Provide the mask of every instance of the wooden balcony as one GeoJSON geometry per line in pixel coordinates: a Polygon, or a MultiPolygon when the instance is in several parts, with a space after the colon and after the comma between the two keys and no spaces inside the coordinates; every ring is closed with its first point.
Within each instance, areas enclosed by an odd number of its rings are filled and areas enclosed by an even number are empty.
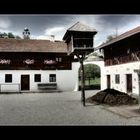
{"type": "Polygon", "coordinates": [[[93,46],[77,46],[72,48],[71,48],[68,53],[72,55],[77,54],[86,54],[84,53],[88,54],[94,51],[94,50],[93,46]]]}
{"type": "Polygon", "coordinates": [[[123,64],[133,62],[140,61],[140,51],[136,51],[138,52],[131,52],[130,54],[126,54],[122,56],[123,55],[114,57],[113,56],[105,59],[105,66],[109,66],[114,65],[123,64]]]}
{"type": "Polygon", "coordinates": [[[94,48],[89,48],[91,47],[85,48],[81,48],[83,47],[78,48],[80,47],[76,47],[74,48],[73,49],[73,53],[77,53],[82,54],[80,53],[85,53],[85,52],[89,54],[90,53],[94,51],[94,48]]]}

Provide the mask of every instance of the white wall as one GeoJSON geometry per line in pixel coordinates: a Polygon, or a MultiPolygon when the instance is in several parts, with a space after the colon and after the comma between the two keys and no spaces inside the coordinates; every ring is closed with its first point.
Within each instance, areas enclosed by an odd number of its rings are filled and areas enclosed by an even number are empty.
{"type": "Polygon", "coordinates": [[[40,83],[40,82],[34,82],[34,74],[41,74],[41,79],[41,83],[48,83],[49,81],[49,74],[56,74],[56,79],[57,85],[59,90],[66,91],[72,91],[76,89],[76,85],[78,80],[78,63],[74,62],[76,63],[72,63],[72,70],[0,70],[0,83],[1,91],[6,92],[15,91],[19,91],[19,85],[21,81],[21,75],[30,75],[30,91],[36,91],[38,89],[37,84],[40,83]],[[12,83],[5,83],[5,74],[12,74],[12,83]],[[13,87],[12,85],[13,83],[13,87]]]}
{"type": "MultiPolygon", "coordinates": [[[[76,82],[74,91],[78,91],[79,85],[78,72],[78,71],[80,67],[80,63],[78,62],[74,64],[74,66],[73,71],[74,69],[73,73],[74,71],[73,75],[74,74],[76,79],[74,80],[78,79],[77,80],[77,82],[76,82]],[[78,78],[76,78],[76,77],[77,77],[78,78]]],[[[103,74],[104,70],[104,61],[92,61],[88,62],[84,62],[84,65],[88,64],[92,64],[96,65],[100,67],[101,77],[102,77],[102,76],[104,73],[103,74]]],[[[103,78],[101,78],[101,89],[104,83],[105,79],[103,78]]]]}
{"type": "Polygon", "coordinates": [[[58,75],[57,76],[58,87],[61,89],[63,89],[63,91],[77,91],[78,89],[78,70],[80,65],[79,62],[74,62],[76,63],[72,63],[72,71],[57,71],[58,75]]]}
{"type": "MultiPolygon", "coordinates": [[[[78,88],[79,83],[78,78],[78,71],[80,67],[80,63],[78,62],[73,62],[72,65],[72,70],[0,70],[0,83],[1,91],[6,92],[10,92],[10,91],[14,92],[15,91],[19,91],[19,87],[21,80],[21,75],[30,75],[30,91],[37,91],[38,89],[37,84],[40,83],[49,83],[49,74],[56,74],[56,79],[57,85],[59,90],[66,91],[78,91],[79,86],[78,88]],[[12,83],[7,83],[5,83],[5,74],[12,74],[12,83]],[[34,82],[34,75],[37,74],[41,74],[41,82],[34,82]],[[11,84],[12,84],[14,85],[12,86],[11,84]]],[[[101,77],[103,77],[104,73],[104,62],[102,61],[95,61],[91,62],[84,62],[84,65],[89,64],[95,64],[99,66],[101,71],[101,77]]],[[[104,88],[104,84],[106,79],[105,78],[101,78],[101,89],[103,89],[104,88]]]]}
{"type": "Polygon", "coordinates": [[[132,93],[138,94],[138,76],[134,71],[134,69],[139,69],[140,67],[140,62],[135,62],[131,63],[123,64],[119,65],[109,66],[104,67],[104,69],[102,75],[102,80],[104,80],[104,84],[102,86],[102,90],[107,88],[107,80],[106,75],[109,75],[107,74],[111,75],[111,88],[113,88],[120,91],[124,92],[128,91],[126,89],[126,74],[132,74],[132,93]],[[115,81],[115,74],[120,74],[120,84],[116,84],[115,81]]]}

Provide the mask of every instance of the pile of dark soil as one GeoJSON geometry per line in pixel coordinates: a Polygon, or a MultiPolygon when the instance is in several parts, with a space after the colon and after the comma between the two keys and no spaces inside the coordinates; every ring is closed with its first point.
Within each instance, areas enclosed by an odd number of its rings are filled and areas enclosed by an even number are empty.
{"type": "Polygon", "coordinates": [[[123,92],[117,91],[119,90],[110,89],[106,89],[97,93],[93,96],[86,99],[87,102],[94,103],[94,102],[106,104],[111,105],[125,105],[132,104],[130,105],[134,104],[138,104],[138,100],[135,98],[134,98],[123,92]]]}

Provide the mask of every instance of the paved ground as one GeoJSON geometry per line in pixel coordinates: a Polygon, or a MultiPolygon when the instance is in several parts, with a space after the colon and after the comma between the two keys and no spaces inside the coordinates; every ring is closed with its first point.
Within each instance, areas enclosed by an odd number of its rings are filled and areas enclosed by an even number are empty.
{"type": "MultiPolygon", "coordinates": [[[[81,93],[82,92],[64,92],[62,93],[32,93],[18,94],[0,95],[0,125],[140,125],[140,114],[137,109],[138,109],[138,106],[132,106],[134,107],[126,106],[120,107],[122,110],[118,109],[118,107],[115,109],[111,107],[99,105],[93,105],[89,104],[85,107],[83,107],[80,101],[81,93]],[[132,111],[125,111],[124,110],[128,110],[130,109],[132,111]],[[132,112],[136,113],[135,114],[134,116],[132,112]],[[127,113],[122,113],[122,112],[126,112],[127,113]]],[[[86,91],[86,97],[88,97],[92,95],[98,91],[86,91]]]]}

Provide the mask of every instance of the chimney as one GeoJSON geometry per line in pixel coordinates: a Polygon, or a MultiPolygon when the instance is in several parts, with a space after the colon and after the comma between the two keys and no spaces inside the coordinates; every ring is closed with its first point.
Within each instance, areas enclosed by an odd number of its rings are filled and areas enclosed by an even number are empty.
{"type": "Polygon", "coordinates": [[[50,35],[50,41],[54,42],[55,40],[55,36],[54,35],[50,35]]]}

